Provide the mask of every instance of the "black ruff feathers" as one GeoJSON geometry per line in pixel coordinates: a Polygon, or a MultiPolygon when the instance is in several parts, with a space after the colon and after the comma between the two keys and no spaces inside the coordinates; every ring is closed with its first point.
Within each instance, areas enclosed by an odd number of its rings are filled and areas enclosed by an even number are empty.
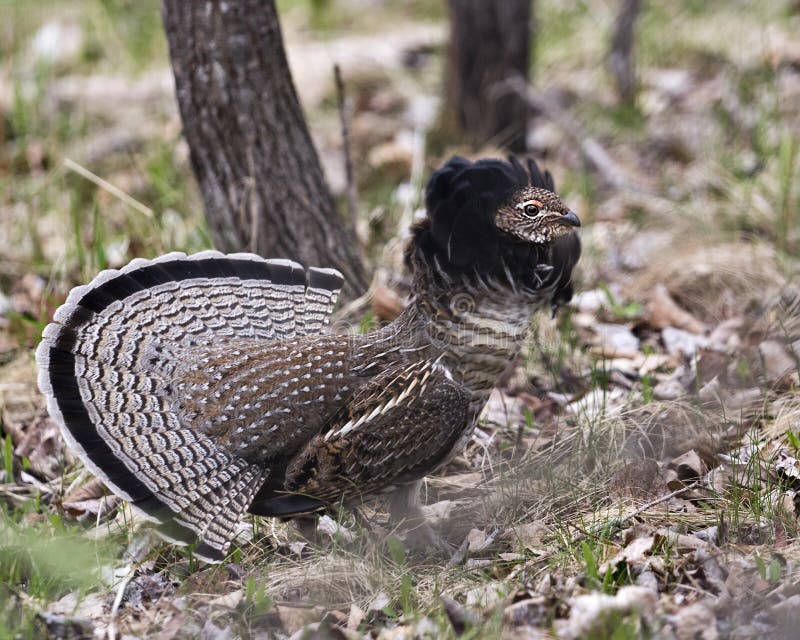
{"type": "Polygon", "coordinates": [[[553,178],[548,171],[542,172],[533,160],[528,160],[526,169],[514,156],[508,161],[488,159],[471,162],[456,155],[431,176],[424,195],[428,217],[413,229],[413,237],[407,253],[407,261],[412,264],[417,260],[430,265],[435,260],[450,275],[467,274],[476,271],[482,275],[503,277],[509,271],[517,283],[530,288],[539,288],[557,282],[553,303],[562,304],[571,298],[570,273],[580,254],[580,243],[575,233],[558,240],[549,248],[518,241],[497,229],[494,222],[495,211],[517,190],[529,186],[555,190],[553,178]],[[553,269],[544,283],[540,283],[532,267],[543,263],[552,265],[553,269]]]}

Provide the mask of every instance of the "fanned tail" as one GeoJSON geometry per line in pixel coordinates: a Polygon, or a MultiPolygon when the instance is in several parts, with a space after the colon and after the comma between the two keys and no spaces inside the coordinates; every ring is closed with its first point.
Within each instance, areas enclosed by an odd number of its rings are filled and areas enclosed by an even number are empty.
{"type": "Polygon", "coordinates": [[[225,254],[209,251],[189,256],[175,252],[153,260],[136,259],[123,269],[101,272],[90,284],[74,288],[45,330],[36,357],[39,368],[38,381],[51,415],[60,425],[65,439],[85,464],[115,492],[148,517],[161,523],[159,529],[166,538],[179,542],[201,541],[195,554],[212,562],[223,558],[240,519],[269,472],[230,453],[205,434],[184,426],[175,410],[171,375],[192,347],[224,345],[226,339],[277,340],[316,334],[327,324],[343,280],[335,269],[304,268],[289,260],[266,260],[251,254],[225,254]]]}

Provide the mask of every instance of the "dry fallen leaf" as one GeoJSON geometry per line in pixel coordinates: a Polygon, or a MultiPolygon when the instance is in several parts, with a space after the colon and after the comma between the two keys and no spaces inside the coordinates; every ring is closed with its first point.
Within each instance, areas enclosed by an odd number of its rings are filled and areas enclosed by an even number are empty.
{"type": "Polygon", "coordinates": [[[476,607],[480,609],[488,609],[493,607],[508,595],[509,585],[502,581],[489,581],[471,589],[466,592],[466,605],[469,607],[476,607]]]}
{"type": "Polygon", "coordinates": [[[790,482],[797,488],[800,488],[800,461],[794,456],[789,453],[788,449],[784,447],[780,447],[775,455],[774,462],[774,466],[779,475],[790,482]]]}
{"type": "Polygon", "coordinates": [[[78,501],[63,501],[62,506],[73,516],[80,521],[88,517],[94,520],[108,516],[113,516],[121,501],[118,496],[104,496],[98,499],[90,499],[78,501]]]}
{"type": "Polygon", "coordinates": [[[162,626],[161,629],[156,637],[156,640],[171,640],[180,634],[186,623],[186,619],[183,613],[177,613],[169,618],[162,626]]]}
{"type": "Polygon", "coordinates": [[[655,544],[659,545],[663,542],[669,545],[679,553],[684,553],[694,551],[701,548],[707,547],[708,543],[693,535],[681,534],[665,528],[661,528],[657,531],[655,544]]]}
{"type": "Polygon", "coordinates": [[[672,327],[665,327],[661,333],[662,341],[668,354],[677,359],[693,360],[699,349],[708,346],[708,341],[704,336],[696,334],[680,329],[672,327]]]}
{"type": "Polygon", "coordinates": [[[468,533],[466,537],[468,548],[469,551],[473,552],[481,550],[485,545],[488,537],[485,531],[472,528],[468,533]]]}
{"type": "Polygon", "coordinates": [[[708,336],[709,344],[714,346],[714,348],[727,351],[737,349],[741,344],[741,338],[739,334],[745,324],[744,318],[740,317],[734,317],[723,321],[715,327],[708,336]]]}
{"type": "Polygon", "coordinates": [[[296,607],[277,604],[275,609],[281,625],[284,631],[291,634],[311,623],[314,618],[319,620],[320,614],[312,608],[306,607],[296,607]]]}
{"type": "Polygon", "coordinates": [[[800,594],[795,594],[771,607],[770,612],[772,618],[783,629],[787,632],[786,638],[793,636],[792,630],[796,631],[800,622],[800,594]]]}
{"type": "Polygon", "coordinates": [[[706,583],[705,587],[711,587],[711,590],[717,595],[727,591],[725,584],[727,574],[720,564],[718,556],[719,550],[714,551],[710,546],[697,549],[694,553],[694,560],[702,569],[704,578],[706,583]]]}
{"type": "Polygon", "coordinates": [[[509,425],[520,424],[524,424],[524,403],[522,399],[518,397],[511,397],[499,389],[493,389],[490,394],[489,398],[481,413],[480,418],[481,423],[489,423],[504,427],[509,425]]]}
{"type": "Polygon", "coordinates": [[[593,327],[596,337],[598,348],[595,352],[602,356],[610,358],[624,356],[636,357],[639,350],[640,341],[626,326],[618,324],[611,324],[595,323],[593,327]]]}
{"type": "Polygon", "coordinates": [[[652,615],[658,597],[648,588],[631,585],[622,586],[614,596],[601,593],[593,593],[576,596],[569,600],[570,614],[568,620],[556,621],[556,627],[559,637],[567,639],[577,639],[596,634],[600,637],[607,636],[618,622],[620,617],[636,612],[646,616],[652,615]]]}
{"type": "Polygon", "coordinates": [[[391,599],[385,592],[381,591],[375,595],[373,599],[370,603],[368,607],[368,611],[381,611],[391,603],[391,599]]]}
{"type": "Polygon", "coordinates": [[[202,638],[213,638],[216,640],[230,640],[234,637],[230,626],[220,627],[216,625],[209,619],[207,619],[204,624],[202,630],[202,638]]]}
{"type": "Polygon", "coordinates": [[[653,287],[646,307],[650,324],[655,327],[661,329],[672,327],[685,330],[694,334],[702,334],[705,330],[704,324],[678,305],[669,293],[667,289],[661,282],[653,287]]]}
{"type": "Polygon", "coordinates": [[[405,136],[399,135],[391,141],[379,145],[370,150],[367,159],[370,167],[387,175],[400,179],[406,179],[411,173],[411,168],[413,160],[413,146],[405,141],[405,136]]]}
{"type": "Polygon", "coordinates": [[[506,623],[516,627],[525,625],[530,626],[538,626],[546,624],[550,610],[551,604],[544,596],[537,596],[532,598],[528,598],[507,606],[504,610],[503,617],[506,623]]]}
{"type": "Polygon", "coordinates": [[[39,276],[32,273],[26,273],[13,285],[10,297],[12,307],[15,312],[35,318],[39,317],[41,312],[43,295],[46,287],[46,282],[39,276]]]}
{"type": "Polygon", "coordinates": [[[212,599],[207,604],[212,608],[217,608],[233,610],[237,608],[244,598],[245,594],[243,589],[238,589],[212,599]]]}
{"type": "Polygon", "coordinates": [[[504,539],[510,543],[516,545],[520,545],[525,549],[533,551],[541,551],[544,547],[544,540],[549,532],[548,528],[543,522],[533,521],[511,527],[504,535],[504,539]]]}
{"type": "Polygon", "coordinates": [[[363,610],[354,603],[352,603],[348,614],[346,626],[348,630],[356,631],[363,620],[366,614],[363,610]]]}
{"type": "Polygon", "coordinates": [[[324,514],[317,520],[317,531],[323,533],[333,539],[338,537],[348,543],[355,540],[355,534],[349,529],[345,527],[326,514],[324,514]]]}
{"type": "Polygon", "coordinates": [[[653,389],[653,398],[660,400],[675,400],[685,395],[687,391],[685,387],[678,380],[670,378],[657,383],[653,389]]]}
{"type": "Polygon", "coordinates": [[[3,318],[0,318],[0,356],[2,356],[2,360],[8,359],[6,355],[15,350],[20,348],[19,340],[3,326],[3,318]]]}
{"type": "Polygon", "coordinates": [[[15,444],[14,455],[19,459],[28,459],[28,465],[26,470],[31,474],[41,479],[50,480],[60,476],[62,464],[62,439],[57,425],[50,417],[43,414],[39,414],[29,421],[15,417],[11,412],[6,410],[3,414],[3,427],[6,432],[10,433],[15,444]]]}
{"type": "Polygon", "coordinates": [[[768,383],[782,385],[791,385],[791,378],[797,379],[798,365],[794,358],[791,357],[784,345],[779,342],[772,340],[765,340],[759,344],[758,348],[763,362],[765,376],[768,383]]]}
{"type": "Polygon", "coordinates": [[[36,616],[46,630],[46,636],[54,638],[89,638],[94,637],[94,624],[87,618],[75,616],[62,616],[46,613],[40,613],[36,616]]]}
{"type": "Polygon", "coordinates": [[[108,494],[108,491],[100,478],[96,477],[91,477],[88,482],[77,487],[64,496],[63,502],[80,502],[85,500],[98,499],[108,494]]]}
{"type": "Polygon", "coordinates": [[[673,459],[667,467],[676,472],[678,480],[684,483],[690,483],[698,480],[706,473],[706,466],[696,451],[691,450],[678,457],[673,459]]]}
{"type": "Polygon", "coordinates": [[[658,594],[660,582],[658,575],[648,567],[642,570],[636,578],[635,583],[636,585],[647,589],[658,594]]]}
{"type": "Polygon", "coordinates": [[[717,626],[716,616],[710,607],[702,603],[696,603],[678,609],[676,613],[667,618],[674,628],[675,636],[680,640],[715,640],[719,637],[717,626]]]}
{"type": "Polygon", "coordinates": [[[634,539],[614,556],[599,567],[599,574],[604,575],[609,569],[613,571],[620,563],[625,563],[631,567],[643,562],[646,556],[652,552],[655,540],[655,536],[642,536],[634,539]]]}
{"type": "Polygon", "coordinates": [[[100,621],[106,619],[111,606],[112,597],[102,593],[81,594],[77,592],[71,592],[58,600],[50,604],[47,608],[47,612],[55,615],[70,616],[74,615],[84,617],[94,621],[96,625],[100,621]]]}

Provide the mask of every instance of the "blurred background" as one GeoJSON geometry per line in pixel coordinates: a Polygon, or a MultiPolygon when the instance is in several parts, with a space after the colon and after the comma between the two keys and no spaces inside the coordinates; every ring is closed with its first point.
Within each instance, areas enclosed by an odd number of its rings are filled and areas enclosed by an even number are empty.
{"type": "MultiPolygon", "coordinates": [[[[635,84],[629,97],[621,95],[611,62],[611,42],[619,6],[611,1],[559,2],[540,0],[533,4],[529,77],[535,98],[525,140],[528,151],[552,171],[561,193],[586,223],[598,222],[586,240],[630,262],[658,256],[671,234],[689,232],[693,240],[707,232],[717,239],[754,238],[785,254],[798,251],[798,221],[795,211],[800,89],[800,44],[795,36],[800,9],[790,1],[644,3],[634,27],[635,84]],[[648,235],[632,249],[616,243],[625,235],[646,228],[648,235]]],[[[181,131],[159,2],[28,2],[3,1],[0,10],[0,308],[7,308],[15,286],[59,295],[105,266],[120,266],[133,257],[173,250],[195,251],[211,244],[181,131]],[[74,163],[100,177],[137,202],[122,198],[75,171],[74,163]]],[[[278,3],[291,69],[330,186],[343,202],[346,185],[333,65],[340,64],[350,107],[351,151],[359,194],[358,235],[373,263],[384,244],[407,225],[429,171],[452,154],[503,155],[504,136],[471,142],[443,115],[448,75],[448,10],[445,2],[398,2],[371,0],[284,0],[278,3]]],[[[14,303],[14,311],[40,319],[44,307],[35,299],[27,306],[14,303]]]]}

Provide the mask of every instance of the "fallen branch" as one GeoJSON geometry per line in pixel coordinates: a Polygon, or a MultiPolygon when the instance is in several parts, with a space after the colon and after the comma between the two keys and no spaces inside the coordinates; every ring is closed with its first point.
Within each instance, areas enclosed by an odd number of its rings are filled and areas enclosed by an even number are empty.
{"type": "Polygon", "coordinates": [[[556,124],[576,145],[580,150],[583,156],[600,175],[607,184],[615,188],[637,191],[647,191],[641,181],[628,174],[630,173],[612,158],[598,140],[589,135],[583,126],[558,105],[540,93],[535,91],[526,83],[518,78],[511,78],[495,86],[496,91],[516,93],[524,97],[529,107],[556,124]]]}
{"type": "Polygon", "coordinates": [[[665,502],[697,487],[699,483],[695,481],[668,494],[659,497],[645,504],[631,513],[621,518],[614,519],[595,526],[587,532],[582,532],[577,536],[571,540],[571,543],[579,542],[589,535],[595,534],[604,529],[610,529],[615,530],[624,528],[628,523],[653,507],[665,502]]]}

